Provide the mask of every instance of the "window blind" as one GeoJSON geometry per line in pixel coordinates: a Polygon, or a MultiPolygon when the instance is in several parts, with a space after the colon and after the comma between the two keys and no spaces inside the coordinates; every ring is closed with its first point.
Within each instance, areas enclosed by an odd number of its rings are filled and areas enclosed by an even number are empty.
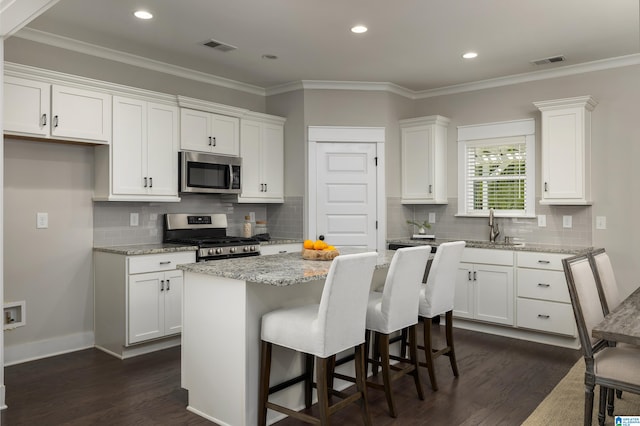
{"type": "Polygon", "coordinates": [[[478,213],[492,208],[497,211],[514,212],[524,213],[527,209],[526,200],[526,184],[527,153],[525,137],[510,138],[479,140],[467,143],[466,150],[466,197],[467,213],[478,213]]]}

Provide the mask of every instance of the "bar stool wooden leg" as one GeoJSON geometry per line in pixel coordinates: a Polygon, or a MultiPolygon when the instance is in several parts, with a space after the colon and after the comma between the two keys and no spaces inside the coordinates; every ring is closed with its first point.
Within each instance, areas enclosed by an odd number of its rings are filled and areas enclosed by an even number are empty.
{"type": "Polygon", "coordinates": [[[364,350],[363,343],[355,347],[355,362],[356,384],[356,388],[361,397],[359,401],[364,424],[367,426],[372,426],[371,418],[369,410],[367,394],[366,375],[364,368],[364,350]]]}
{"type": "Polygon", "coordinates": [[[424,344],[425,362],[428,372],[433,391],[437,391],[438,389],[434,368],[434,362],[432,344],[432,323],[430,318],[423,317],[423,326],[424,344]]]}
{"type": "MultiPolygon", "coordinates": [[[[414,368],[411,373],[414,378],[414,380],[418,395],[420,400],[424,400],[424,395],[420,379],[419,368],[419,361],[417,347],[417,324],[412,325],[414,326],[410,326],[408,331],[409,337],[409,357],[414,368]]],[[[402,332],[406,332],[405,328],[402,332]]]]}
{"type": "Polygon", "coordinates": [[[313,383],[314,355],[306,354],[305,355],[305,408],[309,409],[312,405],[313,383]]]}
{"type": "Polygon", "coordinates": [[[318,403],[320,424],[324,426],[330,424],[329,400],[328,399],[329,395],[327,379],[328,377],[328,362],[329,358],[316,358],[316,377],[317,387],[318,403]]]}
{"type": "Polygon", "coordinates": [[[391,373],[389,347],[389,334],[375,333],[378,337],[377,338],[381,364],[383,379],[384,390],[385,394],[391,417],[397,417],[394,401],[391,388],[391,373]]]}
{"type": "Polygon", "coordinates": [[[259,392],[259,397],[258,426],[266,426],[267,404],[269,392],[269,383],[272,348],[272,344],[268,342],[262,341],[261,344],[261,360],[259,392]]]}
{"type": "Polygon", "coordinates": [[[456,359],[453,339],[452,320],[452,311],[448,311],[445,316],[446,320],[446,333],[447,355],[449,358],[452,370],[455,377],[458,377],[459,375],[456,359]]]}

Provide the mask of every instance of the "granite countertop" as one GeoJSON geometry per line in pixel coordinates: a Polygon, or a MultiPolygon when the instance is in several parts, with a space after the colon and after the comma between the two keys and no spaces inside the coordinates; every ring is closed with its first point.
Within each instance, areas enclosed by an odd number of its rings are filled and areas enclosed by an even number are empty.
{"type": "MultiPolygon", "coordinates": [[[[218,260],[189,264],[178,265],[178,269],[217,277],[222,277],[277,286],[288,286],[322,279],[326,278],[332,261],[304,260],[299,253],[286,253],[267,256],[260,256],[218,260]]],[[[388,268],[395,251],[387,250],[378,254],[376,269],[388,268]]],[[[340,254],[346,254],[362,252],[364,250],[352,249],[342,249],[340,254]]]]}
{"type": "MultiPolygon", "coordinates": [[[[585,253],[593,250],[593,247],[552,245],[548,244],[524,243],[519,243],[507,244],[502,242],[492,243],[488,241],[465,240],[467,248],[480,248],[506,250],[519,251],[541,252],[550,253],[567,254],[572,255],[585,253]]],[[[412,245],[428,245],[437,246],[443,243],[458,240],[450,239],[423,240],[406,238],[407,239],[389,239],[386,243],[392,243],[412,245]]]]}
{"type": "Polygon", "coordinates": [[[196,246],[192,246],[176,244],[156,243],[158,244],[148,244],[132,245],[114,246],[94,247],[93,250],[95,251],[111,253],[123,255],[138,255],[157,254],[178,252],[191,251],[195,251],[199,248],[196,246]]]}

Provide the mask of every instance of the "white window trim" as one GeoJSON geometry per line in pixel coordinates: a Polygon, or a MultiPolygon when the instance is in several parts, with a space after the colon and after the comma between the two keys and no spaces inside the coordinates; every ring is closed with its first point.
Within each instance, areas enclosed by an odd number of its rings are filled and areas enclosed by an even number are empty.
{"type": "Polygon", "coordinates": [[[468,199],[466,195],[467,181],[466,147],[468,142],[474,142],[478,140],[525,136],[527,159],[526,178],[527,185],[526,194],[526,211],[522,214],[501,214],[496,211],[496,216],[509,217],[535,217],[535,172],[536,168],[535,155],[535,119],[530,119],[519,120],[463,126],[458,126],[458,212],[456,216],[481,217],[489,216],[487,212],[476,213],[472,214],[468,213],[467,204],[468,199]]]}

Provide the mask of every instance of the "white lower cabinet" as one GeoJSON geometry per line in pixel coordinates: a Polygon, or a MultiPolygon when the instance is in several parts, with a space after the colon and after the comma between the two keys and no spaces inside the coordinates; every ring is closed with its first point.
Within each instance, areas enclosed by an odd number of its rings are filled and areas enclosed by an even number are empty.
{"type": "Polygon", "coordinates": [[[177,264],[195,263],[195,252],[191,251],[129,256],[109,252],[95,251],[94,256],[95,324],[95,337],[96,347],[121,358],[125,358],[179,344],[179,339],[170,343],[166,339],[177,336],[182,330],[182,299],[183,271],[175,269],[177,264]]]}
{"type": "Polygon", "coordinates": [[[130,344],[180,333],[182,328],[181,313],[181,305],[183,278],[183,271],[176,270],[168,272],[160,272],[129,275],[128,294],[129,299],[128,310],[128,343],[130,344]]]}
{"type": "Polygon", "coordinates": [[[570,336],[576,336],[575,321],[567,285],[561,262],[567,255],[548,253],[518,252],[516,256],[517,262],[517,317],[516,326],[522,328],[570,336]]]}
{"type": "Polygon", "coordinates": [[[514,286],[513,271],[513,251],[500,250],[465,248],[462,260],[460,264],[456,281],[456,288],[454,306],[454,313],[456,317],[507,325],[514,325],[514,301],[513,290],[514,286]]]}

